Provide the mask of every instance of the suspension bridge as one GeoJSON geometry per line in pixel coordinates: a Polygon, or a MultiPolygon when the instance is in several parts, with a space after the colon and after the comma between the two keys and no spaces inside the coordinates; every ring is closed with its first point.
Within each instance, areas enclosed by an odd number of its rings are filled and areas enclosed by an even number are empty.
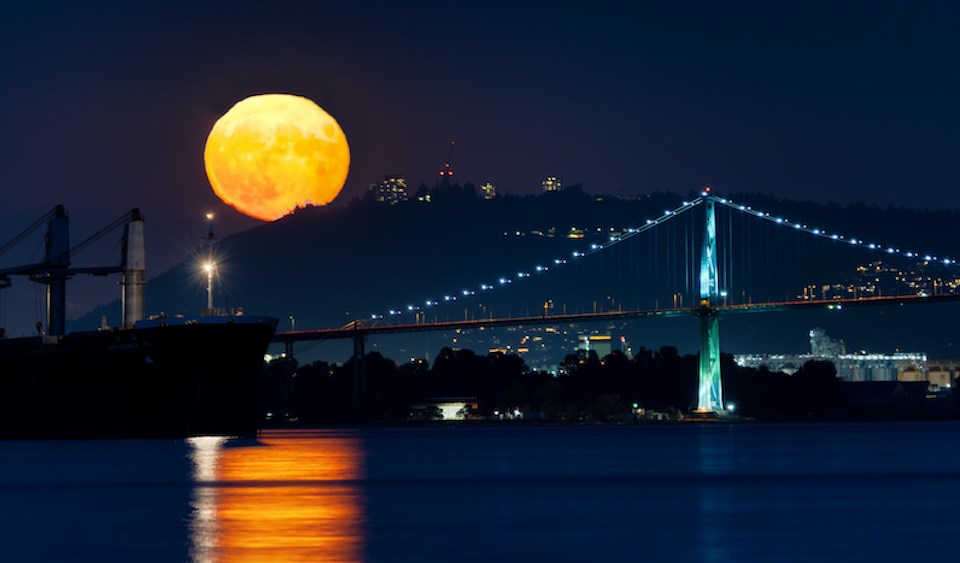
{"type": "Polygon", "coordinates": [[[720,319],[726,315],[804,309],[899,305],[960,300],[960,295],[927,268],[955,268],[957,260],[882,244],[820,228],[731,201],[706,189],[699,196],[637,226],[612,235],[605,241],[510,276],[499,276],[478,286],[394,308],[337,328],[280,331],[273,338],[293,358],[295,343],[344,339],[352,339],[357,381],[362,381],[362,360],[368,338],[385,335],[437,331],[456,331],[539,325],[679,317],[697,318],[699,325],[699,374],[697,413],[721,413],[725,410],[720,369],[720,319]],[[500,291],[509,295],[535,278],[564,269],[576,268],[579,263],[583,278],[601,279],[618,287],[616,291],[606,290],[607,302],[599,308],[595,297],[569,296],[555,300],[563,303],[560,314],[553,299],[544,299],[542,291],[513,299],[526,305],[525,312],[502,307],[506,314],[496,315],[484,305],[482,317],[464,306],[462,316],[455,313],[463,302],[500,291]],[[814,271],[836,260],[821,249],[802,245],[802,241],[816,241],[847,253],[841,260],[854,259],[860,279],[839,284],[809,283],[814,271]],[[898,272],[899,289],[892,291],[880,279],[888,273],[880,260],[900,259],[911,265],[898,272]],[[622,252],[630,241],[645,241],[630,252],[622,252]],[[633,302],[623,297],[615,305],[611,293],[636,297],[633,302]],[[606,255],[614,257],[600,268],[595,261],[606,255]],[[530,295],[535,295],[536,314],[530,314],[530,295]],[[770,272],[778,270],[785,281],[772,279],[770,272]],[[718,213],[724,212],[725,225],[718,224],[718,213]],[[702,210],[702,216],[694,217],[694,210],[702,210]]]}

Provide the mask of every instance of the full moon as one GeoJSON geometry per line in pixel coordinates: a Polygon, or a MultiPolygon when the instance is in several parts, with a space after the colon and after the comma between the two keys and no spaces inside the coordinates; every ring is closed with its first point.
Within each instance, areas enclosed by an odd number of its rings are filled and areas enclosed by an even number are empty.
{"type": "Polygon", "coordinates": [[[222,201],[247,215],[266,221],[273,221],[307,205],[326,205],[338,196],[346,180],[350,163],[349,147],[344,133],[335,119],[311,100],[290,94],[264,94],[249,97],[239,102],[216,121],[207,139],[204,155],[206,172],[213,190],[222,201]]]}

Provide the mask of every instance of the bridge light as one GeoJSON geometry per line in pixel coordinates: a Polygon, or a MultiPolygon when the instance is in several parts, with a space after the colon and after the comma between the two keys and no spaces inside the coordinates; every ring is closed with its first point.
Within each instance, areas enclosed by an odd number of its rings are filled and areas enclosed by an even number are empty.
{"type": "Polygon", "coordinates": [[[501,285],[507,284],[509,280],[505,278],[502,277],[498,280],[501,285]]]}
{"type": "Polygon", "coordinates": [[[895,249],[888,247],[887,250],[887,252],[891,254],[895,252],[895,249]]]}
{"type": "Polygon", "coordinates": [[[840,237],[836,234],[834,234],[830,237],[834,240],[836,240],[840,237]]]}
{"type": "Polygon", "coordinates": [[[816,235],[820,235],[821,233],[820,229],[815,229],[811,232],[816,235]]]}
{"type": "Polygon", "coordinates": [[[945,264],[949,264],[953,261],[949,259],[944,259],[943,262],[945,264]]]}
{"type": "Polygon", "coordinates": [[[877,245],[873,243],[870,243],[868,246],[869,249],[876,249],[877,245]]]}
{"type": "Polygon", "coordinates": [[[929,255],[925,255],[924,258],[927,262],[928,261],[932,260],[932,257],[929,255]]]}
{"type": "Polygon", "coordinates": [[[647,225],[653,224],[654,222],[653,220],[649,219],[647,219],[646,222],[647,225]]]}
{"type": "Polygon", "coordinates": [[[780,224],[784,222],[784,220],[783,219],[778,217],[778,218],[775,219],[776,223],[780,224]]]}
{"type": "Polygon", "coordinates": [[[740,205],[739,208],[741,211],[745,211],[746,209],[747,208],[743,205],[740,205]]]}

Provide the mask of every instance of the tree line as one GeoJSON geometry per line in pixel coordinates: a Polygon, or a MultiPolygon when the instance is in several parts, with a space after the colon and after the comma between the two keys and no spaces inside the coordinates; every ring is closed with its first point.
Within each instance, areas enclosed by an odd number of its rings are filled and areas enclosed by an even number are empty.
{"type": "MultiPolygon", "coordinates": [[[[275,361],[265,367],[259,378],[261,409],[274,420],[294,420],[301,424],[322,424],[366,421],[400,421],[409,419],[412,405],[432,397],[473,397],[478,405],[477,418],[489,418],[496,412],[539,413],[543,422],[604,422],[623,419],[637,407],[674,416],[696,409],[698,382],[698,355],[680,355],[675,347],[666,346],[656,350],[643,348],[631,359],[618,350],[601,358],[594,352],[566,355],[555,374],[530,369],[519,355],[502,353],[478,354],[468,349],[442,348],[431,365],[424,359],[399,364],[375,351],[364,355],[361,370],[355,358],[339,365],[320,361],[301,366],[294,360],[275,361]],[[363,373],[362,381],[357,380],[357,373],[363,373]]],[[[870,408],[853,404],[831,361],[810,360],[793,374],[738,366],[729,354],[721,355],[721,368],[724,399],[740,417],[762,421],[823,420],[871,417],[953,417],[959,412],[955,402],[945,409],[920,411],[881,405],[870,408]]]]}

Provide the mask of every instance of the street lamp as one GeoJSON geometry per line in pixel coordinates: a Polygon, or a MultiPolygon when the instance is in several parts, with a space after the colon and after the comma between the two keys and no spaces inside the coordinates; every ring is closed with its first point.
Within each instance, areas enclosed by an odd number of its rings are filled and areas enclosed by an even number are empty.
{"type": "Polygon", "coordinates": [[[213,245],[215,240],[213,223],[214,215],[212,212],[207,212],[205,216],[209,224],[209,228],[207,242],[207,253],[206,260],[202,265],[207,277],[207,309],[212,312],[213,308],[213,278],[216,271],[216,263],[214,260],[214,250],[213,245]]]}
{"type": "Polygon", "coordinates": [[[213,261],[209,261],[203,264],[203,268],[207,276],[207,310],[213,310],[213,277],[216,269],[216,265],[213,261]]]}
{"type": "Polygon", "coordinates": [[[289,315],[289,319],[291,323],[291,332],[295,332],[296,328],[295,329],[295,324],[296,320],[294,315],[289,315]]]}

